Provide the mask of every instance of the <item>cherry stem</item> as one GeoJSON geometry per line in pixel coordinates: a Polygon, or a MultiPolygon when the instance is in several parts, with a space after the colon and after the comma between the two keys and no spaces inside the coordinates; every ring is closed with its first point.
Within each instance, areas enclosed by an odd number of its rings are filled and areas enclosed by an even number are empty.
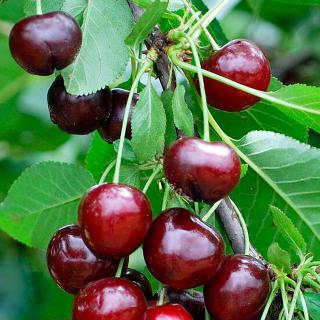
{"type": "Polygon", "coordinates": [[[41,0],[36,0],[36,11],[37,15],[41,15],[43,13],[42,11],[42,7],[41,0]]]}
{"type": "Polygon", "coordinates": [[[296,287],[294,291],[293,297],[291,303],[290,312],[289,310],[288,320],[291,320],[294,314],[294,312],[296,307],[297,299],[299,295],[300,290],[303,278],[302,276],[298,274],[298,279],[296,287]]]}
{"type": "Polygon", "coordinates": [[[160,306],[164,304],[165,293],[165,289],[163,286],[162,289],[161,288],[159,298],[157,302],[157,306],[160,306]]]}
{"type": "Polygon", "coordinates": [[[162,211],[164,211],[166,209],[169,195],[170,189],[170,187],[168,183],[166,181],[165,185],[164,194],[162,204],[162,211]]]}
{"type": "Polygon", "coordinates": [[[130,91],[125,109],[120,138],[117,156],[114,176],[113,181],[115,183],[119,183],[121,162],[123,150],[126,131],[127,126],[130,112],[130,109],[134,93],[136,92],[140,79],[147,69],[151,67],[153,63],[152,60],[148,59],[142,66],[137,75],[133,83],[130,91]]]}
{"type": "Polygon", "coordinates": [[[265,307],[262,315],[260,320],[265,320],[268,314],[270,308],[273,301],[276,296],[279,289],[279,280],[276,280],[274,284],[273,283],[273,288],[270,294],[265,307]]]}
{"type": "Polygon", "coordinates": [[[125,259],[126,258],[122,258],[119,262],[118,268],[116,273],[115,277],[121,277],[122,272],[125,259]]]}
{"type": "MultiPolygon", "coordinates": [[[[260,98],[268,101],[277,105],[281,105],[281,106],[305,112],[312,114],[320,115],[320,110],[313,109],[309,109],[304,107],[275,97],[270,94],[244,85],[224,77],[204,69],[202,69],[202,75],[208,78],[212,79],[250,94],[260,98]]],[[[170,58],[174,64],[181,68],[193,73],[198,73],[198,68],[188,63],[186,63],[178,59],[177,55],[178,51],[170,51],[170,58]]]]}
{"type": "Polygon", "coordinates": [[[114,166],[116,162],[116,160],[113,160],[107,167],[103,173],[99,181],[99,184],[102,184],[105,180],[107,176],[114,166]]]}
{"type": "Polygon", "coordinates": [[[299,290],[299,296],[301,303],[303,311],[304,317],[305,320],[309,320],[309,314],[306,302],[303,294],[301,290],[299,290]]]}
{"type": "Polygon", "coordinates": [[[211,318],[209,313],[207,309],[205,309],[205,320],[210,320],[211,318]]]}
{"type": "Polygon", "coordinates": [[[316,282],[310,278],[308,277],[304,277],[303,279],[303,283],[308,285],[310,287],[318,291],[320,291],[320,285],[316,282]]]}
{"type": "Polygon", "coordinates": [[[194,207],[195,213],[198,217],[199,213],[199,203],[198,202],[194,202],[194,207]]]}
{"type": "Polygon", "coordinates": [[[159,164],[154,170],[152,174],[150,176],[145,185],[143,189],[143,193],[146,193],[151,184],[156,176],[161,170],[162,168],[162,164],[159,164]]]}
{"type": "Polygon", "coordinates": [[[225,6],[229,1],[230,0],[222,0],[218,2],[216,6],[211,9],[195,24],[189,32],[188,34],[194,39],[198,39],[199,35],[200,37],[200,32],[201,28],[205,28],[214,20],[217,15],[225,6]]]}
{"type": "Polygon", "coordinates": [[[202,220],[205,222],[209,219],[218,207],[220,204],[222,200],[220,200],[218,201],[212,205],[208,212],[202,217],[202,220]]]}
{"type": "Polygon", "coordinates": [[[243,232],[244,240],[244,253],[245,255],[249,255],[250,253],[250,244],[249,235],[248,231],[247,226],[243,217],[240,211],[234,202],[230,199],[231,202],[237,215],[243,232]]]}
{"type": "Polygon", "coordinates": [[[279,281],[280,283],[281,295],[282,297],[283,307],[286,319],[288,319],[289,312],[288,309],[288,304],[287,293],[285,287],[285,283],[284,279],[281,278],[279,281]]]}
{"type": "Polygon", "coordinates": [[[306,268],[301,272],[304,274],[310,273],[316,280],[320,285],[320,275],[314,270],[310,268],[306,268]]]}

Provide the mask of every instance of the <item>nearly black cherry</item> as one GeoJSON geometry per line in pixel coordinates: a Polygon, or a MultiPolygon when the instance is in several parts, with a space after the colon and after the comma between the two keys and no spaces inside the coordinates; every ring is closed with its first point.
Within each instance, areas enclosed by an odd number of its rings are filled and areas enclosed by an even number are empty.
{"type": "Polygon", "coordinates": [[[108,278],[90,283],[85,289],[81,290],[79,295],[75,298],[73,309],[73,320],[142,320],[144,319],[147,306],[145,298],[141,290],[137,286],[125,279],[119,278],[108,278]]]}
{"type": "Polygon", "coordinates": [[[85,96],[75,96],[68,93],[65,87],[63,78],[60,76],[55,79],[48,92],[48,102],[51,120],[62,130],[72,134],[87,134],[95,130],[109,117],[111,109],[111,92],[108,87],[95,93],[85,96]]]}
{"type": "Polygon", "coordinates": [[[137,189],[128,185],[111,183],[104,183],[91,188],[83,197],[78,210],[79,216],[79,224],[85,241],[90,249],[99,257],[110,257],[119,258],[127,256],[139,247],[144,240],[146,234],[151,223],[152,217],[150,204],[144,193],[137,189]]]}
{"type": "Polygon", "coordinates": [[[87,284],[92,281],[115,275],[119,262],[119,261],[111,259],[102,260],[97,258],[88,248],[85,244],[81,236],[81,232],[78,226],[74,225],[70,225],[62,228],[55,234],[49,244],[47,251],[47,263],[49,271],[51,275],[58,285],[66,291],[72,294],[76,294],[87,284]]]}
{"type": "Polygon", "coordinates": [[[61,12],[51,12],[46,14],[31,16],[26,18],[16,23],[11,32],[9,38],[9,45],[13,57],[20,66],[30,73],[38,75],[49,75],[53,73],[55,69],[61,70],[73,62],[80,49],[82,41],[82,35],[81,30],[75,19],[67,13],[61,12]]]}
{"type": "Polygon", "coordinates": [[[223,260],[225,247],[221,236],[213,229],[204,223],[188,210],[181,208],[171,208],[160,214],[153,222],[149,230],[143,246],[144,257],[148,268],[153,275],[161,282],[172,287],[181,289],[192,288],[209,282],[218,270],[223,260]]]}
{"type": "Polygon", "coordinates": [[[178,191],[183,193],[194,201],[203,201],[209,204],[212,204],[226,196],[232,191],[239,181],[241,172],[241,166],[239,158],[233,149],[227,145],[221,142],[208,142],[195,138],[183,138],[178,140],[170,146],[165,155],[164,160],[164,169],[165,175],[170,184],[178,191]]]}
{"type": "Polygon", "coordinates": [[[262,262],[252,257],[238,254],[226,257],[220,270],[209,284],[205,286],[204,293],[206,307],[215,320],[252,320],[256,318],[266,303],[270,289],[270,280],[267,268],[262,262]]]}
{"type": "MultiPolygon", "coordinates": [[[[253,43],[246,40],[234,40],[227,44],[202,63],[202,68],[252,88],[263,91],[267,91],[271,78],[271,74],[270,65],[268,60],[261,49],[253,43]]],[[[259,98],[212,79],[204,77],[206,95],[208,103],[214,107],[222,110],[231,112],[240,111],[250,107],[258,102],[259,98]]],[[[198,92],[200,93],[198,79],[196,75],[195,81],[198,92]]]]}

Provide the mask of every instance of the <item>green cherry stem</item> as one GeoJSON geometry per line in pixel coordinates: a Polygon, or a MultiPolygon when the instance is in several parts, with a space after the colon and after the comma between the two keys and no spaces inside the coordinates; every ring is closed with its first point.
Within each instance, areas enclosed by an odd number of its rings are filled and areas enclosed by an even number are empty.
{"type": "Polygon", "coordinates": [[[125,109],[124,118],[123,120],[121,132],[119,146],[117,155],[115,171],[113,181],[115,183],[119,183],[121,162],[124,144],[126,130],[128,122],[128,120],[130,112],[130,107],[132,102],[133,96],[137,89],[140,79],[142,76],[146,71],[146,70],[152,66],[153,62],[152,60],[148,59],[142,66],[137,75],[133,83],[130,91],[125,109]]]}
{"type": "Polygon", "coordinates": [[[289,312],[288,307],[288,303],[287,294],[285,286],[285,282],[283,278],[280,278],[279,282],[280,284],[281,295],[282,299],[284,312],[286,319],[288,319],[289,312]]]}
{"type": "Polygon", "coordinates": [[[165,289],[163,286],[160,291],[160,293],[159,298],[157,302],[157,306],[160,306],[164,304],[165,294],[165,289]]]}
{"type": "Polygon", "coordinates": [[[199,211],[200,213],[199,208],[199,203],[198,202],[194,202],[194,207],[195,213],[198,217],[199,215],[199,211]]]}
{"type": "Polygon", "coordinates": [[[303,310],[304,319],[307,320],[309,320],[309,314],[306,302],[303,294],[301,290],[299,290],[299,296],[303,310]]]}
{"type": "Polygon", "coordinates": [[[273,287],[268,299],[262,315],[260,320],[265,320],[267,316],[272,303],[279,289],[279,280],[276,280],[273,285],[273,287]]]}
{"type": "MultiPolygon", "coordinates": [[[[202,69],[202,75],[206,77],[217,81],[255,96],[268,101],[277,105],[280,105],[288,108],[306,112],[312,114],[320,115],[320,110],[313,109],[309,109],[304,107],[272,96],[272,94],[249,87],[219,75],[211,72],[207,70],[202,69]]],[[[193,73],[198,73],[198,69],[197,67],[179,60],[177,56],[178,51],[170,51],[170,58],[174,64],[183,69],[193,73]]]]}
{"type": "Polygon", "coordinates": [[[107,176],[114,166],[116,162],[116,160],[113,160],[107,167],[103,173],[99,181],[99,184],[102,184],[105,180],[107,176]]]}
{"type": "Polygon", "coordinates": [[[298,275],[298,279],[296,287],[294,291],[293,297],[291,303],[290,309],[288,317],[288,320],[291,320],[293,318],[294,312],[296,307],[297,299],[299,295],[300,290],[303,278],[299,273],[298,275]]]}
{"type": "Polygon", "coordinates": [[[211,318],[209,313],[207,309],[205,309],[205,320],[210,320],[211,318]]]}
{"type": "Polygon", "coordinates": [[[36,0],[36,11],[37,15],[41,15],[43,13],[42,11],[42,7],[41,0],[36,0]]]}
{"type": "Polygon", "coordinates": [[[162,164],[159,164],[154,170],[152,174],[150,176],[145,185],[143,189],[143,193],[146,193],[151,184],[156,176],[161,170],[162,168],[162,164]]]}
{"type": "Polygon", "coordinates": [[[126,258],[122,258],[119,263],[117,271],[115,277],[121,277],[122,272],[125,259],[126,258]]]}
{"type": "Polygon", "coordinates": [[[165,184],[164,194],[163,196],[162,207],[162,211],[164,211],[166,209],[169,195],[170,189],[170,187],[167,181],[165,184]]]}
{"type": "Polygon", "coordinates": [[[313,280],[308,277],[304,277],[303,280],[303,284],[305,284],[317,291],[320,291],[320,284],[319,284],[313,280]]]}
{"type": "Polygon", "coordinates": [[[212,205],[208,212],[202,217],[202,220],[205,222],[209,219],[218,207],[220,204],[222,200],[220,200],[218,201],[212,205]]]}

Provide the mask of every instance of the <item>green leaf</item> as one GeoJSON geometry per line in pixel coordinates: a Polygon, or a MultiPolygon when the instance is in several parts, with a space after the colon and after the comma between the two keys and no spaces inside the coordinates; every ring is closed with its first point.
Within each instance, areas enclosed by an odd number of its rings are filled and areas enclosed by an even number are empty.
{"type": "Polygon", "coordinates": [[[185,101],[185,87],[180,84],[178,84],[174,92],[173,97],[173,104],[172,106],[174,118],[174,122],[177,128],[181,130],[185,135],[189,136],[193,136],[194,134],[194,127],[193,116],[185,101]]]}
{"type": "Polygon", "coordinates": [[[149,80],[148,83],[144,90],[140,93],[140,97],[133,111],[131,125],[132,123],[132,141],[131,139],[132,146],[137,158],[141,162],[146,161],[163,151],[165,138],[164,138],[166,126],[166,115],[161,100],[152,86],[149,80]]]}
{"type": "Polygon", "coordinates": [[[281,89],[271,93],[270,94],[275,97],[306,108],[311,111],[315,111],[319,113],[319,114],[315,114],[305,111],[301,111],[285,107],[280,105],[276,105],[279,109],[281,111],[298,122],[305,126],[313,129],[318,132],[320,132],[320,92],[320,88],[303,85],[299,84],[294,84],[296,85],[285,86],[281,88],[281,89]]]}
{"type": "Polygon", "coordinates": [[[160,20],[162,15],[166,10],[168,5],[168,1],[164,0],[156,0],[150,4],[134,26],[134,27],[129,36],[126,38],[125,43],[129,46],[133,48],[137,48],[137,46],[145,40],[152,29],[160,20]]]}
{"type": "Polygon", "coordinates": [[[320,187],[320,150],[301,143],[291,138],[276,133],[255,131],[248,134],[236,143],[242,155],[251,168],[240,184],[235,193],[234,200],[240,203],[241,211],[245,213],[247,223],[248,223],[253,242],[263,253],[268,245],[265,241],[285,243],[279,239],[279,233],[270,231],[272,222],[269,205],[275,206],[283,210],[298,228],[307,241],[309,250],[318,256],[319,252],[316,247],[320,245],[320,217],[318,213],[320,205],[319,191],[320,187]],[[252,170],[256,171],[254,175],[252,170]]]}
{"type": "MultiPolygon", "coordinates": [[[[55,11],[60,11],[62,7],[64,0],[54,0],[56,1],[48,0],[42,0],[41,3],[42,7],[42,11],[45,13],[55,11]]],[[[36,0],[25,0],[24,3],[24,12],[26,16],[36,15],[36,0]]]]}
{"type": "Polygon", "coordinates": [[[64,5],[62,10],[72,14],[76,12],[77,18],[82,20],[83,43],[80,51],[73,64],[64,69],[62,73],[65,81],[67,91],[72,94],[77,95],[86,95],[97,91],[109,85],[122,75],[129,59],[129,53],[124,41],[132,27],[132,15],[126,0],[103,0],[87,1],[79,3],[79,0],[68,0],[64,5]]]}
{"type": "Polygon", "coordinates": [[[316,6],[320,5],[320,0],[273,0],[274,2],[278,2],[287,3],[291,5],[301,5],[312,6],[316,6]]]}
{"type": "Polygon", "coordinates": [[[6,21],[15,22],[23,18],[24,16],[24,12],[23,8],[24,4],[23,1],[19,0],[9,0],[11,1],[6,1],[2,3],[1,2],[0,15],[0,19],[6,21]]]}
{"type": "Polygon", "coordinates": [[[92,137],[91,143],[85,161],[86,167],[93,176],[97,182],[101,179],[100,178],[107,167],[116,157],[116,153],[113,145],[108,143],[101,138],[98,132],[95,132],[92,137]]]}
{"type": "Polygon", "coordinates": [[[291,272],[291,267],[290,254],[286,251],[281,248],[278,243],[272,243],[268,249],[267,258],[268,256],[268,262],[269,262],[274,265],[280,270],[284,272],[289,273],[291,272]]]}
{"type": "Polygon", "coordinates": [[[247,174],[249,166],[246,164],[241,164],[241,178],[242,178],[247,174]]]}
{"type": "MultiPolygon", "coordinates": [[[[310,319],[316,320],[320,319],[320,293],[307,292],[303,292],[303,295],[305,299],[309,315],[312,318],[310,319]]],[[[297,308],[302,311],[303,311],[303,309],[300,298],[299,300],[298,298],[297,304],[297,308]]]]}
{"type": "Polygon", "coordinates": [[[80,199],[87,190],[95,183],[92,177],[86,170],[79,166],[52,162],[44,162],[33,166],[24,171],[22,175],[17,179],[10,189],[8,195],[0,207],[0,225],[1,229],[17,240],[27,245],[45,249],[53,233],[61,226],[77,222],[77,209],[80,199]]]}
{"type": "Polygon", "coordinates": [[[306,253],[306,244],[301,234],[298,229],[297,229],[289,218],[279,209],[273,206],[270,206],[271,211],[273,215],[273,221],[276,226],[282,235],[287,241],[290,245],[294,247],[294,248],[297,253],[300,252],[304,254],[306,253]]]}
{"type": "MultiPolygon", "coordinates": [[[[182,0],[169,0],[168,3],[168,8],[167,6],[168,11],[176,11],[185,7],[185,6],[182,0]]],[[[133,2],[137,4],[141,7],[146,9],[147,8],[154,2],[156,1],[154,0],[134,0],[133,2]]]]}
{"type": "Polygon", "coordinates": [[[139,168],[137,164],[130,163],[126,163],[121,165],[120,176],[120,182],[125,184],[139,188],[141,187],[140,180],[140,173],[139,168]]]}
{"type": "Polygon", "coordinates": [[[173,92],[169,90],[164,90],[161,96],[161,97],[166,115],[166,124],[165,141],[165,145],[168,146],[172,143],[177,139],[177,134],[174,122],[173,110],[172,108],[173,92]]]}
{"type": "MultiPolygon", "coordinates": [[[[127,138],[126,140],[125,138],[124,143],[122,155],[122,158],[126,160],[134,162],[136,159],[132,146],[131,141],[130,142],[127,138]]],[[[118,152],[119,144],[120,140],[116,140],[113,144],[115,152],[117,153],[118,152]]]]}

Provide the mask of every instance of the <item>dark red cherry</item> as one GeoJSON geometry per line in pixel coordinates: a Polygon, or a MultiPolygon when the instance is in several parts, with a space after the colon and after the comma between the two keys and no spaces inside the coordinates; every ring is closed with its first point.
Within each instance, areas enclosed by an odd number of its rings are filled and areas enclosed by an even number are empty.
{"type": "Polygon", "coordinates": [[[262,262],[252,257],[243,255],[236,255],[226,257],[220,270],[211,282],[205,287],[204,292],[206,307],[215,320],[254,320],[266,303],[270,289],[270,281],[268,271],[262,262]]]}
{"type": "Polygon", "coordinates": [[[161,282],[172,287],[182,289],[195,287],[206,283],[211,280],[219,268],[224,256],[224,244],[220,235],[213,229],[204,223],[189,211],[182,208],[172,208],[165,211],[154,220],[149,230],[143,246],[144,256],[147,266],[152,274],[161,282]]]}
{"type": "Polygon", "coordinates": [[[127,268],[128,269],[124,270],[121,276],[125,278],[130,281],[136,285],[141,289],[145,296],[146,300],[148,300],[148,301],[153,299],[153,295],[151,285],[149,281],[146,277],[145,275],[140,272],[133,269],[127,268]]]}
{"type": "MultiPolygon", "coordinates": [[[[203,62],[202,68],[252,88],[263,91],[267,91],[271,78],[271,74],[270,65],[268,60],[261,49],[254,44],[246,40],[233,40],[215,53],[208,59],[203,62]]],[[[257,103],[259,98],[209,78],[204,78],[207,101],[214,107],[226,111],[234,112],[243,110],[257,103]]],[[[195,80],[198,91],[200,93],[198,79],[196,76],[195,80]]]]}
{"type": "Polygon", "coordinates": [[[99,257],[113,257],[118,258],[127,256],[140,246],[143,242],[148,229],[151,223],[152,217],[149,201],[141,191],[133,187],[122,184],[106,183],[94,187],[85,194],[79,206],[79,222],[82,232],[85,241],[91,250],[99,257]]]}
{"type": "MultiPolygon", "coordinates": [[[[112,89],[112,110],[109,118],[98,130],[101,137],[108,142],[112,144],[112,143],[120,138],[122,126],[125,110],[126,104],[128,99],[129,91],[121,89],[112,89]]],[[[125,137],[128,139],[131,139],[131,115],[132,109],[136,104],[139,97],[139,94],[134,94],[133,99],[131,105],[130,116],[128,120],[125,137]]]]}
{"type": "Polygon", "coordinates": [[[191,291],[184,290],[171,288],[172,287],[167,287],[165,293],[168,298],[169,303],[178,304],[182,305],[191,315],[194,320],[205,320],[205,307],[204,298],[203,294],[195,290],[191,291]]]}
{"type": "Polygon", "coordinates": [[[146,315],[146,319],[144,320],[193,320],[192,316],[180,305],[176,304],[167,304],[165,305],[157,306],[149,308],[148,309],[146,315]]]}
{"type": "Polygon", "coordinates": [[[26,18],[18,22],[13,28],[10,34],[9,40],[9,44],[12,55],[16,62],[29,73],[39,75],[49,75],[53,73],[55,69],[61,70],[73,62],[80,49],[82,41],[82,34],[80,28],[74,18],[68,14],[63,12],[51,12],[46,14],[31,16],[26,18]]]}
{"type": "Polygon", "coordinates": [[[209,204],[212,204],[226,196],[232,191],[239,181],[241,172],[241,167],[239,158],[233,149],[224,143],[218,142],[208,142],[195,138],[182,138],[174,143],[167,151],[164,158],[164,170],[166,178],[173,187],[195,201],[203,201],[209,204]]]}
{"type": "Polygon", "coordinates": [[[90,282],[107,277],[114,276],[117,270],[118,265],[118,261],[110,259],[103,260],[96,258],[92,252],[87,247],[83,241],[81,236],[81,232],[78,226],[71,225],[62,228],[54,235],[48,247],[47,254],[47,263],[49,271],[51,275],[58,285],[66,291],[72,294],[77,294],[80,289],[90,282]]]}
{"type": "Polygon", "coordinates": [[[146,312],[147,306],[145,298],[141,290],[136,286],[127,280],[120,278],[108,278],[90,283],[85,289],[81,290],[79,295],[75,298],[73,309],[73,320],[143,320],[146,312]]]}
{"type": "Polygon", "coordinates": [[[92,94],[85,96],[75,96],[68,93],[65,88],[63,78],[60,76],[55,79],[48,92],[48,102],[51,119],[53,123],[57,124],[60,129],[72,134],[87,134],[97,129],[109,116],[111,109],[111,91],[107,88],[92,94]]]}

